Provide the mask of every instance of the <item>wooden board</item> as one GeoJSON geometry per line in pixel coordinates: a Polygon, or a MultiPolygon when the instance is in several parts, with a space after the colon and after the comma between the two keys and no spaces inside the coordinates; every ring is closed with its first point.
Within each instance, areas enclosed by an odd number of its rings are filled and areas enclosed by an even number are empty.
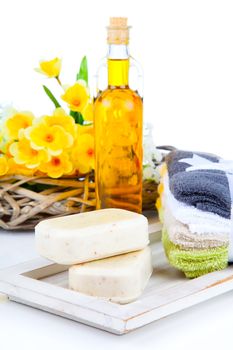
{"type": "Polygon", "coordinates": [[[68,289],[67,286],[67,266],[50,263],[46,260],[41,258],[26,262],[4,270],[0,271],[0,292],[7,294],[11,300],[21,303],[92,326],[117,334],[124,334],[128,332],[181,310],[204,301],[233,289],[233,267],[230,266],[226,269],[222,271],[211,273],[193,280],[189,280],[184,277],[182,273],[173,268],[167,263],[160,240],[160,225],[154,221],[150,226],[151,245],[153,258],[154,272],[142,296],[136,301],[126,305],[120,305],[97,298],[87,296],[68,289]]]}

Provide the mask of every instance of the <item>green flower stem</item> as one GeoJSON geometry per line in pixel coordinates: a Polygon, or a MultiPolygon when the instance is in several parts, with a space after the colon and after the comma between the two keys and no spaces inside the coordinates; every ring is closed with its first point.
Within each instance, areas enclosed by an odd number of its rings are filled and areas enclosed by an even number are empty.
{"type": "Polygon", "coordinates": [[[56,79],[60,86],[62,86],[59,76],[57,76],[56,79]]]}

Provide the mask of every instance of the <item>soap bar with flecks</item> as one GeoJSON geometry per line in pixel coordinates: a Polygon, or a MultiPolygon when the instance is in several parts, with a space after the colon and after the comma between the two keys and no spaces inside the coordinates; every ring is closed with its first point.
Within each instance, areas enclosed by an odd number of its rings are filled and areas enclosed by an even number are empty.
{"type": "Polygon", "coordinates": [[[100,259],[125,253],[142,249],[146,247],[149,243],[148,228],[148,221],[146,217],[140,214],[120,209],[103,209],[95,211],[41,221],[35,228],[35,232],[36,246],[38,253],[42,256],[60,264],[69,265],[100,259]]]}
{"type": "Polygon", "coordinates": [[[151,252],[149,247],[147,247],[142,250],[109,258],[76,265],[69,268],[69,288],[84,294],[109,300],[116,303],[125,304],[136,300],[142,293],[151,275],[152,271],[151,252]]]}

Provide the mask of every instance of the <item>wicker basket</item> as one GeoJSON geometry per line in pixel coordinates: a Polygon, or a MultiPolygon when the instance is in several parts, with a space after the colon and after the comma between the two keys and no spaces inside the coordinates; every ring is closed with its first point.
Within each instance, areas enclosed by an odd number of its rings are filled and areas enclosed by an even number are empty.
{"type": "MultiPolygon", "coordinates": [[[[93,174],[89,174],[84,177],[79,178],[63,177],[59,179],[55,179],[40,176],[28,177],[19,175],[0,177],[0,227],[7,230],[33,229],[40,220],[52,217],[56,217],[83,212],[90,211],[95,209],[95,186],[93,174]]],[[[143,210],[147,210],[154,209],[157,196],[157,184],[153,181],[145,180],[143,184],[143,210]]]]}

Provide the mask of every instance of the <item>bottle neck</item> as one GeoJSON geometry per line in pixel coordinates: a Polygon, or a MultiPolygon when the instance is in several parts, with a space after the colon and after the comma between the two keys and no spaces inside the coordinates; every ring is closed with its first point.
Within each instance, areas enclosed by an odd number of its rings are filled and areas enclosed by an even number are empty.
{"type": "Polygon", "coordinates": [[[108,61],[108,84],[110,88],[117,87],[126,87],[128,86],[129,70],[129,53],[128,46],[126,45],[120,44],[122,45],[117,45],[111,44],[110,46],[109,44],[108,57],[107,55],[108,61]]]}

